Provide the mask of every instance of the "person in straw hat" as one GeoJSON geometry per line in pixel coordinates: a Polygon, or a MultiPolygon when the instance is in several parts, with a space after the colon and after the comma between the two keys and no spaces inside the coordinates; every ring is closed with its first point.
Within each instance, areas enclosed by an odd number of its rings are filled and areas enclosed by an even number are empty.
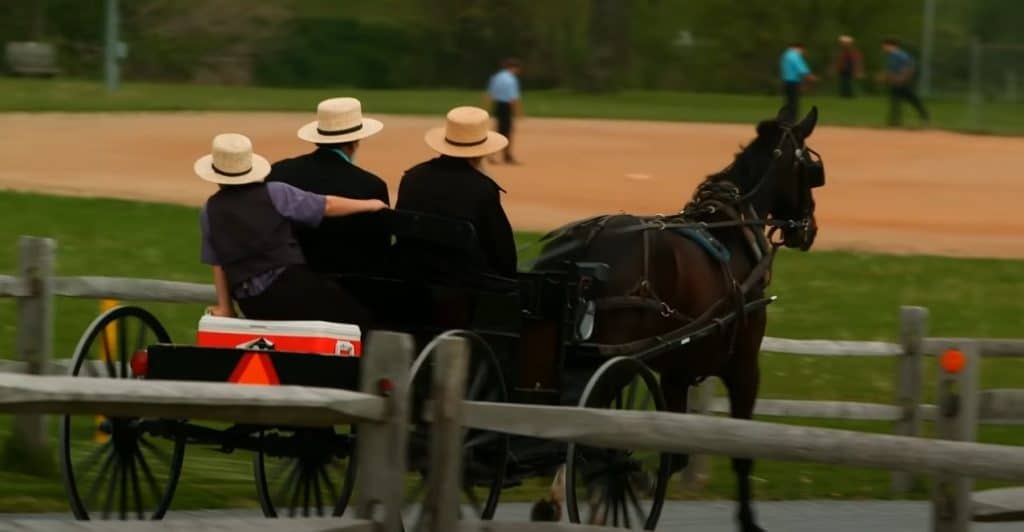
{"type": "Polygon", "coordinates": [[[320,320],[355,324],[366,327],[368,320],[366,311],[341,289],[310,270],[292,230],[292,222],[315,227],[325,218],[352,215],[386,209],[384,202],[375,199],[361,200],[310,193],[283,183],[265,183],[264,179],[271,172],[267,159],[253,153],[251,139],[241,134],[226,133],[214,136],[211,153],[200,158],[194,164],[194,171],[201,179],[218,185],[220,189],[208,199],[200,214],[201,244],[201,262],[212,266],[217,296],[217,305],[208,309],[213,315],[233,317],[235,301],[246,317],[257,319],[286,320],[320,320]]]}
{"type": "Polygon", "coordinates": [[[475,228],[482,256],[478,265],[459,264],[447,257],[442,250],[425,246],[411,249],[399,240],[396,244],[401,256],[415,257],[417,267],[438,275],[454,274],[459,269],[480,267],[482,271],[508,277],[515,277],[517,260],[512,228],[501,204],[502,187],[481,170],[483,157],[502,151],[509,141],[502,135],[489,129],[489,113],[477,107],[457,107],[448,112],[444,127],[432,129],[425,134],[425,143],[441,155],[408,170],[401,179],[396,209],[413,211],[470,221],[475,228]]]}
{"type": "Polygon", "coordinates": [[[846,98],[854,98],[854,79],[862,79],[864,76],[863,57],[859,49],[855,46],[853,37],[846,35],[840,35],[838,38],[840,49],[835,61],[835,70],[837,74],[839,82],[839,96],[846,98]]]}
{"type": "MultiPolygon", "coordinates": [[[[268,181],[286,183],[306,191],[357,199],[376,199],[386,204],[390,203],[387,184],[377,176],[356,165],[356,157],[361,141],[380,132],[383,127],[381,121],[363,117],[360,100],[344,97],[324,100],[317,106],[317,119],[301,127],[297,134],[299,139],[317,145],[313,152],[273,163],[268,181]]],[[[295,234],[311,269],[323,273],[356,273],[371,274],[380,272],[385,263],[390,244],[390,233],[383,213],[366,213],[335,219],[330,219],[315,227],[296,225],[295,234]]]]}

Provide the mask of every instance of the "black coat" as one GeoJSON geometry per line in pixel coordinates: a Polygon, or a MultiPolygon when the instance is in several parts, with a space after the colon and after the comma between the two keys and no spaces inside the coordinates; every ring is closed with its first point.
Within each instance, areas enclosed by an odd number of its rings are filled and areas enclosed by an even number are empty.
{"type": "MultiPolygon", "coordinates": [[[[401,181],[396,209],[412,211],[466,220],[474,225],[478,238],[483,271],[514,278],[517,268],[517,255],[512,228],[501,204],[500,195],[504,190],[489,177],[471,166],[466,159],[442,156],[418,165],[407,171],[401,181]]],[[[414,257],[417,266],[439,274],[464,270],[465,264],[460,263],[442,250],[425,246],[420,249],[410,250],[399,240],[400,257],[414,257]]]]}
{"type": "MultiPolygon", "coordinates": [[[[386,212],[366,213],[337,218],[325,218],[322,224],[315,228],[296,226],[295,233],[310,267],[316,271],[326,273],[355,273],[372,274],[381,272],[387,265],[390,242],[390,230],[386,212]]],[[[274,163],[268,181],[280,181],[314,193],[339,196],[355,199],[378,199],[390,205],[387,184],[378,177],[345,160],[337,153],[325,148],[319,148],[311,153],[274,163]]]]}

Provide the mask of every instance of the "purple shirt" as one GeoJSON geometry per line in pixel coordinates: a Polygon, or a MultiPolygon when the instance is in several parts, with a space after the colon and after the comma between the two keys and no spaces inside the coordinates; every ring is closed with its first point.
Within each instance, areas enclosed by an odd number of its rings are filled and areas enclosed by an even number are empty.
{"type": "MultiPolygon", "coordinates": [[[[266,184],[268,193],[276,211],[282,216],[294,222],[314,227],[318,226],[323,218],[326,202],[325,196],[305,191],[282,182],[271,182],[266,184]]],[[[221,264],[211,244],[208,214],[204,205],[200,215],[200,227],[202,240],[200,257],[202,263],[209,265],[221,264]]]]}
{"type": "MultiPolygon", "coordinates": [[[[266,184],[269,196],[276,211],[282,216],[296,223],[314,227],[319,225],[323,218],[326,202],[325,196],[305,191],[282,182],[271,182],[266,184]]],[[[240,287],[231,294],[236,299],[255,296],[265,291],[285,268],[279,268],[264,273],[248,280],[244,290],[240,287]]],[[[201,245],[200,258],[202,263],[210,265],[219,265],[220,261],[211,243],[209,221],[205,205],[200,214],[201,245]]]]}

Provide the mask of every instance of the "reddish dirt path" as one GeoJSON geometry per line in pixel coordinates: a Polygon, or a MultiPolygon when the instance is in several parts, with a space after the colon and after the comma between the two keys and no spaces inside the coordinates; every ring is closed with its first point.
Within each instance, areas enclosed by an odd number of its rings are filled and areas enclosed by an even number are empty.
{"type": "MultiPolygon", "coordinates": [[[[910,253],[1024,258],[1024,211],[1016,206],[1024,192],[1024,138],[970,136],[945,132],[893,131],[820,127],[810,142],[825,158],[829,185],[818,191],[819,247],[910,253]]],[[[311,116],[303,113],[144,113],[136,114],[0,114],[0,188],[200,204],[213,189],[190,174],[192,161],[207,150],[211,137],[218,132],[237,131],[253,137],[257,151],[272,160],[308,151],[309,147],[293,134],[311,116]]],[[[604,212],[669,213],[681,208],[700,179],[728,164],[739,145],[752,139],[754,126],[623,121],[528,119],[521,123],[517,138],[522,167],[494,166],[488,171],[510,191],[504,201],[516,228],[546,229],[576,218],[604,212]]],[[[395,189],[402,170],[432,155],[421,139],[425,130],[440,123],[432,118],[383,116],[385,131],[364,143],[357,162],[385,178],[395,189]]]]}

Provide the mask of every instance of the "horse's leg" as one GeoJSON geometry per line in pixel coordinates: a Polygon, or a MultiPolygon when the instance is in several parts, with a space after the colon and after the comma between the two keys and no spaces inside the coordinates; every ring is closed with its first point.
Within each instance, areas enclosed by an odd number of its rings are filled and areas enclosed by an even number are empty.
{"type": "MultiPolygon", "coordinates": [[[[748,342],[741,342],[735,354],[735,358],[729,371],[722,377],[728,390],[730,402],[730,417],[737,419],[751,419],[759,387],[759,370],[756,346],[744,345],[748,342]]],[[[751,502],[752,498],[750,476],[753,470],[753,460],[744,458],[732,458],[732,466],[737,479],[738,499],[738,518],[741,532],[765,532],[756,524],[751,502]]]]}
{"type": "MultiPolygon", "coordinates": [[[[690,382],[687,376],[677,371],[662,372],[661,383],[666,403],[667,412],[686,413],[688,408],[688,393],[690,382]]],[[[681,454],[673,454],[671,471],[673,474],[681,471],[687,467],[689,460],[689,455],[681,454]]]]}

